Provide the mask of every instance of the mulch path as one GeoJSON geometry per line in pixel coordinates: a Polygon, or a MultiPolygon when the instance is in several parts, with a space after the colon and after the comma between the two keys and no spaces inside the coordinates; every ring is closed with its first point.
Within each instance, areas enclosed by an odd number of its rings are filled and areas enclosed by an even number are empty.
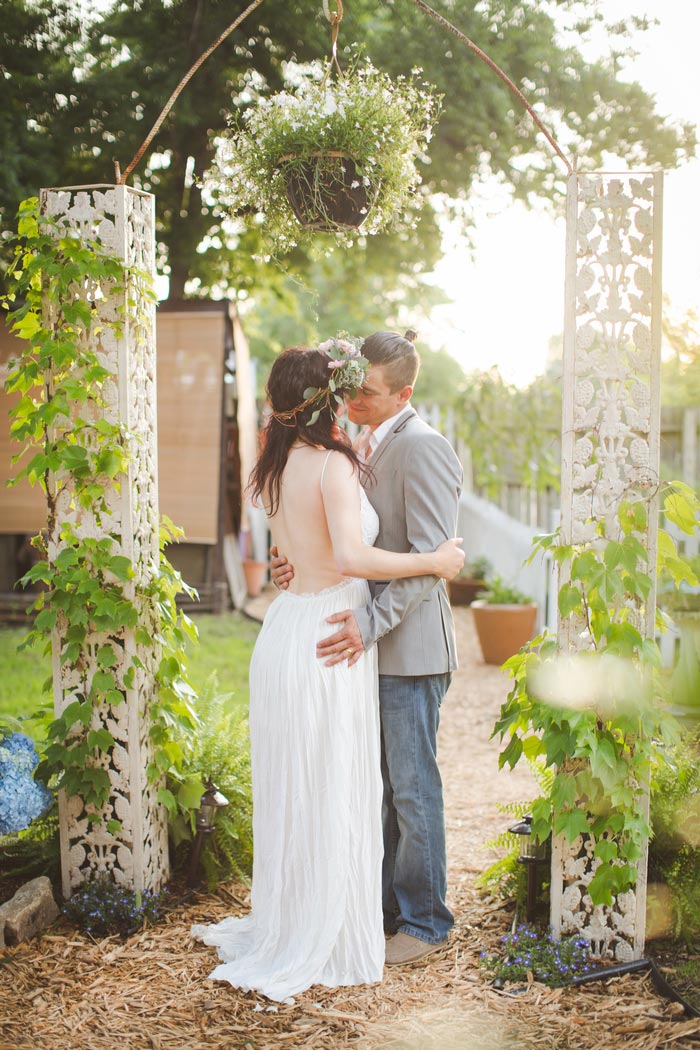
{"type": "Polygon", "coordinates": [[[352,1047],[374,1050],[595,1050],[619,1045],[628,1050],[700,1047],[700,1020],[683,1019],[680,1007],[656,995],[647,976],[633,976],[592,984],[583,989],[553,989],[537,984],[498,993],[482,978],[478,965],[480,951],[494,949],[511,924],[512,912],[478,894],[473,881],[494,856],[482,846],[510,822],[497,804],[531,798],[536,792],[527,769],[497,772],[497,744],[488,738],[509,682],[498,669],[481,664],[468,609],[456,609],[461,666],[443,708],[440,745],[448,825],[450,901],[458,921],[448,946],[421,967],[387,972],[381,985],[333,990],[314,987],[290,1004],[277,1004],[206,979],[216,960],[213,949],[187,939],[188,926],[247,910],[247,887],[233,883],[221,886],[216,894],[199,896],[168,914],[163,922],[124,941],[116,937],[95,941],[60,920],[41,938],[7,951],[0,964],[0,1050],[116,1050],[256,1050],[352,1047]]]}

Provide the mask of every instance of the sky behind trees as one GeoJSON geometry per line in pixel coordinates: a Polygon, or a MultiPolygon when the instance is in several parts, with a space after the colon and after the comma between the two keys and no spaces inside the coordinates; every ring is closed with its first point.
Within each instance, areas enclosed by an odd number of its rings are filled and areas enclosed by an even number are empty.
{"type": "MultiPolygon", "coordinates": [[[[394,76],[418,64],[445,95],[445,106],[423,175],[430,196],[415,230],[398,230],[326,260],[298,252],[283,261],[286,270],[259,262],[260,234],[254,221],[230,237],[230,218],[201,196],[197,179],[210,163],[215,138],[240,103],[240,76],[253,67],[277,89],[282,59],[319,57],[328,52],[329,30],[318,0],[267,0],[244,27],[211,56],[184,91],[153,145],[157,155],[144,158],[133,181],[157,195],[159,262],[170,275],[170,295],[226,293],[259,305],[246,319],[256,352],[271,354],[283,345],[316,340],[341,327],[360,332],[386,325],[416,327],[436,348],[447,346],[467,369],[515,360],[521,375],[538,371],[550,336],[561,329],[563,236],[555,221],[545,215],[548,200],[562,200],[563,171],[505,86],[470,51],[406,0],[348,0],[341,29],[342,47],[360,41],[376,64],[394,76]],[[440,232],[432,204],[450,208],[461,194],[468,219],[438,276],[460,303],[451,312],[435,306],[440,296],[423,282],[440,258],[440,232]],[[535,202],[532,214],[510,204],[513,195],[535,202]],[[476,243],[475,267],[464,267],[470,239],[476,243]]],[[[42,186],[111,181],[114,157],[127,163],[182,73],[245,3],[237,0],[0,0],[5,30],[0,42],[4,103],[0,116],[0,215],[7,232],[20,199],[42,186]],[[95,10],[95,23],[84,17],[81,6],[95,10]]],[[[663,20],[686,5],[683,0],[482,0],[469,4],[438,4],[530,94],[565,146],[574,142],[590,168],[605,166],[605,149],[669,167],[692,146],[692,135],[675,120],[665,126],[643,89],[619,83],[617,66],[596,58],[626,44],[612,33],[586,44],[586,25],[596,14],[636,16],[638,6],[661,7],[663,20]]],[[[683,53],[666,66],[669,78],[690,65],[683,53]]],[[[678,33],[683,46],[695,38],[686,19],[678,33]]],[[[0,274],[10,255],[0,233],[0,274]]],[[[651,49],[654,30],[641,45],[651,49]]],[[[677,115],[676,104],[661,107],[677,115]]]]}
{"type": "MultiPolygon", "coordinates": [[[[546,367],[550,339],[560,333],[563,325],[564,255],[564,219],[554,219],[541,204],[529,211],[522,203],[511,204],[494,181],[481,188],[482,200],[477,209],[476,250],[472,260],[464,244],[451,244],[443,262],[437,269],[436,280],[452,294],[457,303],[432,310],[430,330],[424,333],[432,345],[447,348],[467,370],[497,366],[507,380],[524,386],[546,367]]],[[[700,65],[697,59],[697,42],[700,37],[700,7],[685,0],[605,0],[606,16],[612,19],[648,14],[660,23],[632,39],[641,54],[625,66],[622,78],[637,81],[656,98],[659,113],[700,125],[700,65]]],[[[700,159],[696,158],[665,174],[663,284],[672,315],[678,316],[700,305],[700,159]]],[[[588,46],[587,56],[598,57],[608,46],[602,34],[588,46]]],[[[629,170],[612,156],[606,170],[629,170]]]]}

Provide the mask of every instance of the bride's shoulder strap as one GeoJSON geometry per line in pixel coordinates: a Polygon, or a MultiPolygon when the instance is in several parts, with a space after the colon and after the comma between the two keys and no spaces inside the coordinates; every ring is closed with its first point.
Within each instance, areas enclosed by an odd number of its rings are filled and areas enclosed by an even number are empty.
{"type": "Polygon", "coordinates": [[[324,459],[321,471],[320,478],[320,486],[322,492],[323,490],[323,483],[326,467],[329,460],[334,451],[332,448],[327,454],[324,459]]]}

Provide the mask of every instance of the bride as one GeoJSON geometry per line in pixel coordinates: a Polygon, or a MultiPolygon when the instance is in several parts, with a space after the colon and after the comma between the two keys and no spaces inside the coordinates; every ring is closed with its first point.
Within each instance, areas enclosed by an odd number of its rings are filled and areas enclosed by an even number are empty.
{"type": "Polygon", "coordinates": [[[271,604],[256,644],[250,667],[250,725],[253,790],[254,859],[250,914],[192,928],[192,935],[217,948],[221,963],[210,976],[279,1001],[317,984],[334,987],[380,981],[384,962],[381,886],[382,858],[380,744],[376,648],[367,652],[350,668],[345,662],[328,668],[316,658],[316,642],[335,629],[324,622],[333,613],[367,604],[370,595],[366,581],[424,575],[452,578],[465,561],[457,539],[445,542],[433,553],[394,554],[374,547],[379,521],[358,480],[365,469],[337,424],[336,413],[362,385],[366,363],[351,343],[333,339],[318,349],[292,348],[281,353],[271,370],[267,390],[271,410],[261,452],[251,479],[252,495],[264,504],[274,543],[287,554],[295,570],[294,583],[271,604]]]}

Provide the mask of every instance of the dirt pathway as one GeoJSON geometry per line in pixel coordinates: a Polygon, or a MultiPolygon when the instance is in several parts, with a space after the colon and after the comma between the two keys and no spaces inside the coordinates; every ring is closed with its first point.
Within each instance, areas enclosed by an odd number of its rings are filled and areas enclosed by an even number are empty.
{"type": "Polygon", "coordinates": [[[187,938],[188,926],[247,910],[247,888],[232,883],[169,915],[165,923],[123,942],[117,937],[95,943],[59,922],[40,940],[11,949],[0,967],[0,1050],[31,1047],[35,1050],[129,1050],[280,1050],[287,1048],[361,1047],[365,1050],[556,1050],[593,1050],[620,1045],[629,1050],[699,1047],[700,1022],[674,1019],[671,1006],[654,995],[645,979],[630,977],[576,991],[532,985],[513,994],[499,994],[480,976],[479,952],[493,949],[510,926],[512,913],[476,893],[474,878],[494,857],[482,845],[510,823],[497,804],[532,798],[536,791],[528,771],[497,772],[497,744],[489,735],[509,686],[505,674],[481,663],[468,609],[456,609],[461,667],[444,704],[439,743],[447,812],[450,901],[457,918],[450,944],[426,965],[387,973],[382,985],[331,991],[313,988],[291,1004],[272,1006],[266,1000],[206,980],[214,962],[212,950],[187,938]]]}

